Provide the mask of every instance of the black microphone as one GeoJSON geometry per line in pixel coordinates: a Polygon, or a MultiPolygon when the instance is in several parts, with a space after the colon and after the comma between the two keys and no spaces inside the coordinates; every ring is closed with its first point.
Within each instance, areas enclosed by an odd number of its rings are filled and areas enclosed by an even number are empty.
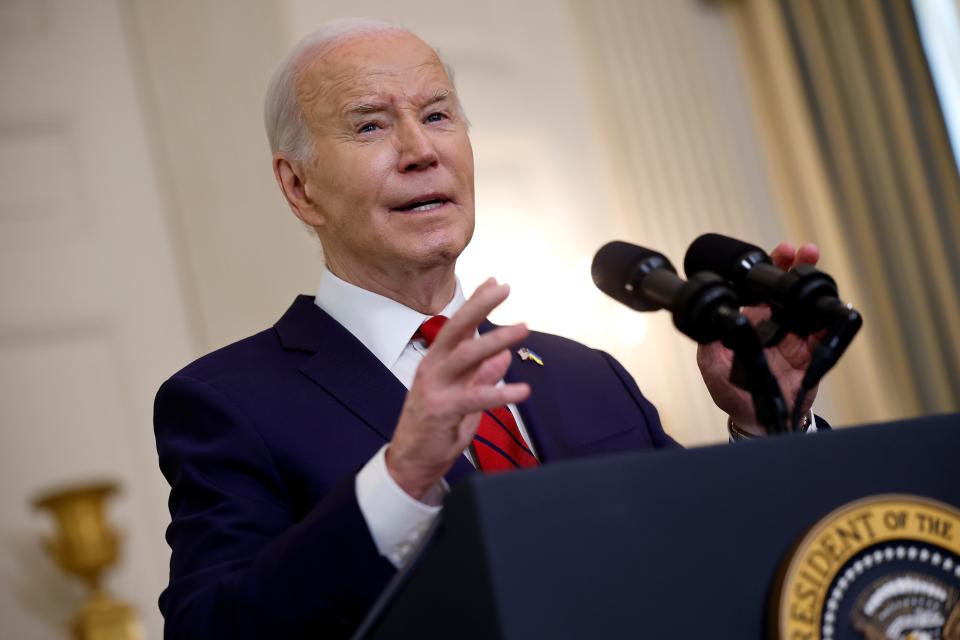
{"type": "Polygon", "coordinates": [[[591,271],[594,282],[599,289],[616,300],[638,311],[651,311],[666,309],[672,312],[675,326],[683,333],[700,343],[708,343],[719,339],[734,326],[747,321],[738,311],[739,301],[732,288],[718,275],[707,273],[699,273],[688,281],[681,279],[668,259],[660,253],[621,241],[613,241],[603,246],[594,256],[591,271]]]}
{"type": "Polygon", "coordinates": [[[689,247],[684,260],[684,268],[687,276],[704,271],[712,272],[730,280],[743,305],[766,303],[771,305],[775,319],[786,330],[805,336],[831,326],[839,316],[846,315],[852,310],[839,300],[837,286],[833,278],[809,265],[799,265],[786,272],[773,265],[771,259],[760,247],[732,238],[713,233],[700,236],[689,247]]]}
{"type": "Polygon", "coordinates": [[[786,405],[776,379],[769,370],[760,341],[747,318],[739,312],[740,302],[732,287],[718,275],[701,271],[686,281],[682,280],[666,257],[656,252],[624,242],[614,241],[603,246],[595,255],[591,270],[594,282],[603,292],[632,308],[641,311],[651,311],[665,308],[672,312],[674,324],[681,332],[702,344],[720,340],[735,353],[731,374],[732,383],[750,392],[758,418],[773,434],[787,430],[786,405]]]}
{"type": "Polygon", "coordinates": [[[689,247],[684,260],[684,268],[688,276],[702,271],[715,272],[731,281],[744,304],[770,303],[772,318],[756,327],[763,343],[768,346],[779,342],[788,331],[804,336],[826,329],[824,337],[815,348],[797,394],[790,423],[794,431],[798,428],[804,398],[837,362],[861,327],[863,320],[859,312],[839,299],[837,286],[833,278],[809,265],[799,265],[786,272],[773,265],[769,256],[757,246],[718,234],[705,234],[696,239],[689,247]]]}

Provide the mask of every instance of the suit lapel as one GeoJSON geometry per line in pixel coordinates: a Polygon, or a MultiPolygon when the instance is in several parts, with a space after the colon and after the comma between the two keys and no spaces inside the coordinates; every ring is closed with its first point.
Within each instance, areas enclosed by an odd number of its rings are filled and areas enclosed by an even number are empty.
{"type": "Polygon", "coordinates": [[[392,437],[407,390],[385,366],[354,336],[315,304],[310,296],[299,296],[293,305],[275,326],[284,348],[310,351],[314,353],[299,370],[329,393],[387,440],[392,437]]]}
{"type": "MultiPolygon", "coordinates": [[[[284,348],[304,350],[315,354],[300,367],[301,372],[329,393],[387,441],[392,438],[407,392],[401,382],[354,336],[315,304],[310,296],[300,295],[275,327],[284,348]]],[[[473,466],[461,455],[446,476],[447,482],[451,485],[464,476],[476,471],[473,466]]]]}

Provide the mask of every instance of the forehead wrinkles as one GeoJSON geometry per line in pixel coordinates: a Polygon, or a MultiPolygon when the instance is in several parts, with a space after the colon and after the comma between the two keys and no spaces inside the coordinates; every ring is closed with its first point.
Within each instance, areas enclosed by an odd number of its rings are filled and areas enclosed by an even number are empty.
{"type": "Polygon", "coordinates": [[[297,98],[307,119],[317,125],[330,124],[348,104],[366,99],[375,98],[393,104],[415,97],[431,98],[439,91],[446,91],[454,98],[454,93],[445,70],[436,55],[431,51],[430,56],[420,62],[403,67],[392,67],[388,64],[378,66],[341,60],[325,61],[322,56],[312,61],[303,71],[297,84],[297,98]],[[410,76],[414,82],[395,82],[410,76]],[[317,122],[318,118],[329,122],[317,122]]]}

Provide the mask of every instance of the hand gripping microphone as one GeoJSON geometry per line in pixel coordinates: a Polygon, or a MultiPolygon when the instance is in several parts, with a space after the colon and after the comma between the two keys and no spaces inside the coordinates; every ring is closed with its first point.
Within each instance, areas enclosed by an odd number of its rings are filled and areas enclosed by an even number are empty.
{"type": "Polygon", "coordinates": [[[837,362],[863,324],[862,316],[850,305],[845,304],[839,299],[837,286],[833,278],[809,265],[799,265],[786,272],[773,265],[769,256],[759,247],[718,234],[705,234],[696,239],[689,247],[684,260],[684,268],[688,276],[703,271],[715,272],[731,281],[744,304],[768,303],[772,312],[771,320],[757,328],[765,345],[777,344],[788,331],[804,337],[826,328],[826,334],[815,349],[797,395],[791,422],[795,425],[799,423],[799,411],[804,397],[837,362]]]}
{"type": "Polygon", "coordinates": [[[735,353],[731,376],[732,383],[750,392],[759,421],[773,434],[787,430],[786,405],[777,381],[769,370],[761,344],[747,318],[739,312],[740,303],[730,284],[715,274],[702,271],[686,281],[677,276],[674,268],[666,257],[656,252],[624,242],[614,241],[603,246],[594,257],[591,271],[593,279],[598,288],[620,302],[638,311],[670,310],[676,327],[683,333],[702,344],[720,340],[735,353]]]}

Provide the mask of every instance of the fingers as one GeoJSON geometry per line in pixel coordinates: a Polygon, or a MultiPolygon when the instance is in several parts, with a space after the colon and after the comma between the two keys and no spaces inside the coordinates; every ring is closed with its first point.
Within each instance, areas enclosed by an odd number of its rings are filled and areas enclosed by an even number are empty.
{"type": "Polygon", "coordinates": [[[814,244],[803,244],[798,250],[796,256],[796,264],[806,264],[815,265],[819,261],[820,255],[819,248],[814,244]]]}
{"type": "Polygon", "coordinates": [[[509,351],[505,349],[486,359],[476,370],[470,383],[473,384],[496,384],[502,378],[509,366],[511,360],[511,356],[509,351]]]}
{"type": "Polygon", "coordinates": [[[457,411],[463,415],[474,412],[503,406],[510,403],[517,404],[526,400],[530,394],[530,386],[526,383],[510,383],[499,386],[485,385],[476,385],[465,389],[459,398],[460,404],[457,411]]]}
{"type": "Polygon", "coordinates": [[[526,338],[530,331],[522,324],[501,327],[477,336],[477,328],[492,310],[506,299],[509,293],[509,286],[498,284],[492,277],[479,286],[459,310],[449,318],[433,342],[415,374],[414,387],[421,393],[431,394],[442,391],[450,410],[463,415],[472,412],[526,399],[530,392],[527,385],[498,385],[512,360],[509,348],[526,338]]]}
{"type": "Polygon", "coordinates": [[[503,378],[510,364],[512,357],[509,351],[504,350],[485,360],[475,373],[470,389],[472,395],[471,400],[482,404],[477,406],[477,410],[490,409],[511,403],[515,404],[525,401],[532,391],[527,383],[515,383],[505,384],[498,387],[494,386],[503,378]]]}
{"type": "Polygon", "coordinates": [[[503,378],[510,364],[512,357],[508,350],[504,350],[487,359],[478,367],[474,374],[470,384],[475,385],[495,385],[503,378]]]}
{"type": "Polygon", "coordinates": [[[430,349],[438,353],[451,351],[462,341],[468,338],[472,338],[477,328],[490,313],[495,308],[509,296],[509,286],[505,284],[498,284],[495,279],[491,278],[481,284],[464,304],[445,324],[437,336],[430,349]]]}
{"type": "MultiPolygon", "coordinates": [[[[526,383],[499,384],[508,369],[512,359],[511,351],[502,348],[489,354],[490,346],[485,344],[481,351],[477,345],[486,337],[491,336],[489,332],[479,339],[465,342],[460,347],[467,348],[476,354],[476,363],[468,368],[461,366],[457,380],[450,379],[440,383],[448,386],[449,392],[446,398],[453,403],[452,410],[458,414],[465,415],[475,412],[502,406],[506,404],[523,402],[529,397],[530,389],[526,383]],[[463,375],[470,375],[469,380],[463,375]]],[[[460,363],[460,348],[442,361],[440,365],[456,362],[460,363]]],[[[521,327],[524,336],[527,332],[525,327],[521,327]]],[[[439,381],[443,379],[438,375],[434,379],[439,381]]],[[[506,327],[502,329],[515,329],[515,327],[506,327]]]]}
{"type": "Polygon", "coordinates": [[[499,384],[511,361],[511,353],[506,348],[523,339],[529,333],[524,325],[501,327],[476,337],[477,326],[509,295],[509,287],[499,284],[491,278],[482,284],[444,325],[418,367],[388,451],[387,466],[392,476],[405,491],[417,498],[441,478],[468,444],[479,422],[480,411],[526,400],[531,393],[527,383],[499,384]]]}
{"type": "Polygon", "coordinates": [[[507,350],[502,350],[485,360],[475,372],[471,381],[464,393],[464,411],[476,411],[498,407],[510,403],[517,403],[525,401],[530,396],[530,386],[525,383],[513,383],[496,386],[506,373],[512,358],[511,353],[507,350]]]}
{"type": "Polygon", "coordinates": [[[818,262],[820,255],[818,247],[814,244],[807,243],[802,245],[798,248],[790,242],[784,242],[777,245],[770,254],[771,259],[775,266],[785,271],[790,269],[800,264],[807,264],[814,265],[818,262]]]}
{"type": "MultiPolygon", "coordinates": [[[[490,357],[516,344],[527,337],[529,332],[526,326],[521,324],[498,328],[483,334],[474,340],[472,332],[469,338],[462,341],[450,352],[443,355],[436,364],[436,373],[444,379],[451,380],[470,373],[490,357]]],[[[435,352],[433,358],[439,357],[435,352]]]]}
{"type": "Polygon", "coordinates": [[[482,283],[458,311],[446,323],[431,346],[428,356],[433,364],[434,373],[444,380],[452,380],[465,375],[469,375],[488,358],[524,339],[528,334],[527,328],[521,324],[498,328],[475,339],[477,329],[493,309],[503,302],[509,294],[509,287],[491,278],[482,283]]]}
{"type": "Polygon", "coordinates": [[[770,254],[771,259],[775,266],[783,270],[787,270],[792,267],[795,259],[796,251],[796,246],[789,242],[784,242],[777,245],[770,254]]]}

